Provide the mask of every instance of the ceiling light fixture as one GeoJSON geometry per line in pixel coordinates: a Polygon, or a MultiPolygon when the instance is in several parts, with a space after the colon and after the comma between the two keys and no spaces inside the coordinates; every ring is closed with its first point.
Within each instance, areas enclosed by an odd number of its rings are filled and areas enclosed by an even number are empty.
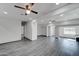
{"type": "Polygon", "coordinates": [[[56,5],[59,5],[61,3],[56,3],[56,5]]]}
{"type": "Polygon", "coordinates": [[[34,22],[36,22],[36,20],[31,20],[34,22]]]}
{"type": "Polygon", "coordinates": [[[52,23],[50,20],[49,23],[52,23]]]}
{"type": "Polygon", "coordinates": [[[4,14],[9,14],[5,11],[3,11],[4,14]]]}
{"type": "Polygon", "coordinates": [[[59,15],[62,16],[64,16],[64,14],[59,15]]]}
{"type": "Polygon", "coordinates": [[[26,14],[30,14],[30,10],[26,10],[26,14]]]}

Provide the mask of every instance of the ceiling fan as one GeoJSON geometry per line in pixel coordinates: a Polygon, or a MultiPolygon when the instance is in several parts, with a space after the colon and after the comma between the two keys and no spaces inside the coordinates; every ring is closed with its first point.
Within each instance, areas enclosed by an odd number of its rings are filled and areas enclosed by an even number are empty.
{"type": "Polygon", "coordinates": [[[25,15],[27,15],[31,13],[31,12],[37,14],[39,13],[33,10],[32,9],[32,5],[33,7],[34,3],[30,3],[27,5],[24,6],[26,7],[22,7],[20,6],[14,5],[14,7],[25,10],[25,15]]]}

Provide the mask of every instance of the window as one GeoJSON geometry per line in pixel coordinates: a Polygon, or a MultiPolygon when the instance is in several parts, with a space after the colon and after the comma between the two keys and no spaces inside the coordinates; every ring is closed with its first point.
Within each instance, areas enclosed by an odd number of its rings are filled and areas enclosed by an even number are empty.
{"type": "Polygon", "coordinates": [[[64,28],[64,34],[67,34],[76,35],[76,31],[75,28],[74,28],[66,27],[68,28],[64,28]]]}

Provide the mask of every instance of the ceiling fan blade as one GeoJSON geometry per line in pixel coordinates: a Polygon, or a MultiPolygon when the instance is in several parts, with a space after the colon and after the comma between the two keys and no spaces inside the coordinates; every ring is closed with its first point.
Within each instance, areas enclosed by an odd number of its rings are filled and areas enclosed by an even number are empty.
{"type": "Polygon", "coordinates": [[[33,4],[35,3],[30,3],[31,6],[35,5],[33,4]]]}
{"type": "Polygon", "coordinates": [[[22,9],[26,9],[23,7],[19,7],[21,6],[14,5],[14,7],[22,9]]]}
{"type": "Polygon", "coordinates": [[[24,14],[19,14],[22,15],[28,15],[26,13],[24,14]]]}
{"type": "Polygon", "coordinates": [[[38,12],[31,10],[31,12],[34,12],[32,13],[38,14],[38,12]]]}

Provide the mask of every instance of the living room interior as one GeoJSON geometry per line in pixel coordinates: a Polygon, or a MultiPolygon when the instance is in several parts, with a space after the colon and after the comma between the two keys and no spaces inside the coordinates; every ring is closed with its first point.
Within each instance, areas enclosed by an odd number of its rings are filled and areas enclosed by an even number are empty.
{"type": "Polygon", "coordinates": [[[0,3],[0,56],[79,56],[79,3],[57,3],[59,4],[53,3],[0,3]]]}

